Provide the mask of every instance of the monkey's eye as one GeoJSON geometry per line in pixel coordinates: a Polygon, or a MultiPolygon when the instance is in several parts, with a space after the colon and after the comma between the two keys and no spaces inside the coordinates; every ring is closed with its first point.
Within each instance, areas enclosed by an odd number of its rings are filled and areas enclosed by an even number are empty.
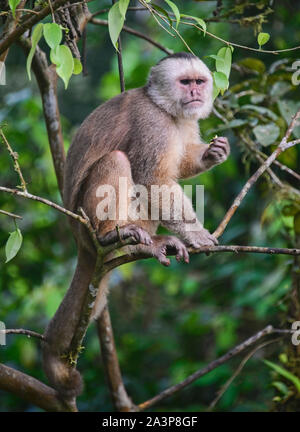
{"type": "Polygon", "coordinates": [[[184,85],[189,85],[190,81],[189,79],[183,79],[179,81],[181,82],[180,83],[184,85]]]}
{"type": "Polygon", "coordinates": [[[202,85],[200,84],[204,83],[204,80],[200,79],[196,79],[196,84],[198,85],[202,85]]]}

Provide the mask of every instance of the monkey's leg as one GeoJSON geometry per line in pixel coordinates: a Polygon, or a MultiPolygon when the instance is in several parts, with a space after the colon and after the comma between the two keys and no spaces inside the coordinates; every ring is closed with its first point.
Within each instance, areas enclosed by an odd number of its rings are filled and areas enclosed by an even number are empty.
{"type": "Polygon", "coordinates": [[[83,207],[97,231],[100,244],[104,246],[132,237],[138,243],[148,245],[152,244],[151,236],[147,231],[147,223],[145,222],[131,220],[127,210],[130,203],[130,198],[128,198],[128,189],[134,186],[132,178],[130,163],[126,155],[121,151],[116,150],[104,156],[98,162],[92,169],[86,182],[87,185],[84,190],[83,207]]]}

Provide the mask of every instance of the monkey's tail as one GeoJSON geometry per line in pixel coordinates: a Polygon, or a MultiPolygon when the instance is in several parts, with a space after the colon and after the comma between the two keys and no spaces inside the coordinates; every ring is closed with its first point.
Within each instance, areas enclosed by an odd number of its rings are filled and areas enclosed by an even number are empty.
{"type": "Polygon", "coordinates": [[[43,362],[44,370],[47,376],[49,381],[57,391],[62,399],[68,401],[73,401],[77,396],[81,394],[83,387],[83,383],[82,378],[79,372],[72,366],[68,363],[66,359],[60,358],[58,354],[54,352],[45,345],[43,351],[43,362]]]}
{"type": "Polygon", "coordinates": [[[71,344],[78,325],[83,305],[93,274],[95,266],[95,258],[89,254],[86,250],[79,249],[77,266],[69,289],[54,316],[50,322],[45,332],[45,341],[42,345],[43,368],[51,384],[59,393],[64,400],[71,400],[80,394],[83,386],[80,374],[76,369],[69,354],[71,344]]]}

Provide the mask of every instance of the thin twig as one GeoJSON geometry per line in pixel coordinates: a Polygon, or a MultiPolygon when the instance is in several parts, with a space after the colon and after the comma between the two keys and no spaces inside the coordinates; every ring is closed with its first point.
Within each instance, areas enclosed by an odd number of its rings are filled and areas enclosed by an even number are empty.
{"type": "Polygon", "coordinates": [[[0,191],[4,192],[24,198],[30,199],[31,200],[40,202],[57,210],[62,213],[66,214],[66,215],[71,217],[87,226],[87,223],[85,219],[81,216],[68,210],[61,206],[53,202],[41,197],[31,194],[27,192],[22,192],[16,189],[9,188],[1,186],[0,187],[0,191]]]}
{"type": "MultiPolygon", "coordinates": [[[[109,12],[110,8],[105,8],[100,10],[99,10],[93,13],[92,16],[93,17],[97,16],[98,15],[104,14],[108,12],[109,12]]],[[[144,7],[129,7],[128,6],[127,11],[148,11],[148,9],[144,7]]]]}
{"type": "Polygon", "coordinates": [[[17,215],[13,213],[8,212],[3,210],[0,210],[0,213],[13,218],[16,219],[23,219],[22,216],[17,215]]]}
{"type": "MultiPolygon", "coordinates": [[[[224,355],[208,364],[207,366],[197,371],[184,380],[179,383],[175,385],[170,387],[151,399],[138,405],[139,409],[142,411],[147,409],[160,402],[170,396],[176,393],[189,385],[201,377],[207,374],[221,365],[225,363],[248,348],[254,344],[259,340],[268,335],[273,334],[282,333],[281,329],[276,329],[269,325],[262,330],[243,342],[232,349],[224,355]]],[[[292,333],[288,329],[288,334],[292,333]]]]}
{"type": "Polygon", "coordinates": [[[11,147],[3,132],[3,131],[0,127],[0,134],[4,143],[5,144],[7,148],[9,153],[13,160],[14,168],[17,173],[19,177],[21,182],[21,186],[20,186],[24,192],[27,192],[26,183],[22,174],[18,161],[18,153],[14,152],[11,147]]]}
{"type": "MultiPolygon", "coordinates": [[[[126,32],[133,35],[137,37],[145,40],[159,49],[169,55],[173,54],[173,50],[167,48],[158,42],[157,42],[145,34],[131,28],[127,26],[123,26],[122,31],[126,32]]],[[[95,25],[106,26],[108,26],[108,22],[107,20],[103,20],[91,17],[90,19],[89,17],[89,22],[95,25]]]]}
{"type": "Polygon", "coordinates": [[[38,15],[38,12],[30,9],[26,9],[18,8],[18,12],[19,11],[25,12],[38,15]]]}
{"type": "Polygon", "coordinates": [[[48,3],[51,11],[52,19],[53,23],[55,23],[55,18],[53,9],[51,1],[53,0],[48,0],[48,3]]]}
{"type": "Polygon", "coordinates": [[[25,335],[28,337],[32,337],[37,338],[43,341],[45,341],[45,339],[43,335],[33,331],[24,329],[7,329],[3,330],[0,330],[0,335],[1,333],[8,334],[18,334],[25,335]]]}
{"type": "MultiPolygon", "coordinates": [[[[117,43],[118,45],[117,53],[118,63],[119,74],[120,86],[121,93],[123,93],[125,90],[125,83],[123,65],[122,56],[122,52],[121,35],[119,35],[117,43]]],[[[112,4],[114,5],[116,0],[112,0],[112,4]]]]}
{"type": "Polygon", "coordinates": [[[267,50],[255,48],[250,47],[242,45],[223,39],[220,37],[213,34],[206,30],[205,32],[203,28],[202,28],[196,24],[190,22],[182,21],[180,23],[185,25],[192,26],[211,37],[216,39],[229,46],[234,46],[239,48],[256,52],[261,53],[265,53],[277,55],[283,52],[298,50],[300,49],[300,46],[298,46],[286,49],[278,50],[267,50]]]}
{"type": "Polygon", "coordinates": [[[250,189],[255,183],[258,179],[267,169],[273,162],[282,152],[296,144],[300,143],[300,139],[288,142],[287,141],[291,134],[294,127],[295,127],[300,116],[300,109],[295,115],[292,120],[287,130],[285,135],[278,146],[275,150],[265,161],[258,169],[250,178],[246,183],[234,201],[216,230],[213,234],[217,238],[221,236],[232,217],[235,213],[244,198],[250,189]]]}
{"type": "Polygon", "coordinates": [[[215,406],[227,390],[232,383],[235,378],[239,375],[249,359],[259,350],[270,344],[277,342],[281,340],[281,337],[279,337],[266,342],[261,344],[256,347],[251,351],[245,357],[241,362],[238,367],[233,374],[225,383],[218,392],[217,396],[216,397],[210,404],[207,410],[208,411],[212,411],[215,406]]]}

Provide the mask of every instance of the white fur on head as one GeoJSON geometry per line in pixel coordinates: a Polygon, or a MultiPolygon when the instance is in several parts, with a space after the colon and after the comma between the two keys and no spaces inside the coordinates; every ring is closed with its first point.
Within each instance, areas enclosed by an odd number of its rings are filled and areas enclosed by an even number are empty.
{"type": "Polygon", "coordinates": [[[207,67],[198,57],[185,53],[178,53],[167,57],[151,68],[147,86],[147,92],[149,96],[155,103],[174,117],[201,119],[208,117],[212,109],[213,101],[212,93],[213,91],[213,81],[211,73],[207,67]],[[205,78],[207,83],[203,84],[203,88],[202,96],[205,102],[200,106],[186,106],[182,105],[181,100],[182,96],[176,84],[176,80],[181,76],[196,73],[205,78]]]}

